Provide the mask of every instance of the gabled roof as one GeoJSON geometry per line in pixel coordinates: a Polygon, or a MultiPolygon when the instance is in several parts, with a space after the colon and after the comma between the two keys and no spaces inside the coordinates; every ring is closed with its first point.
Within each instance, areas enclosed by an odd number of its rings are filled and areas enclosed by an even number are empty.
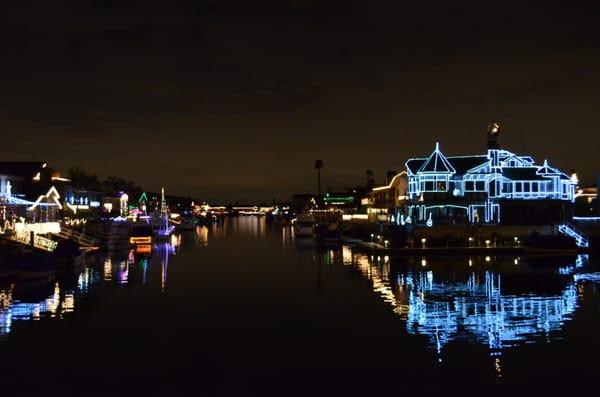
{"type": "Polygon", "coordinates": [[[447,159],[442,153],[439,149],[439,145],[437,142],[435,149],[429,157],[421,166],[417,172],[432,173],[442,173],[446,174],[448,173],[453,174],[457,172],[447,159]]]}
{"type": "Polygon", "coordinates": [[[489,160],[487,155],[475,155],[471,156],[467,156],[447,157],[447,159],[453,167],[458,174],[464,174],[473,169],[482,165],[486,164],[489,160]]]}
{"type": "Polygon", "coordinates": [[[539,168],[537,172],[539,175],[548,176],[557,176],[564,180],[571,179],[570,177],[559,170],[555,168],[549,166],[548,161],[546,160],[545,159],[543,165],[539,168]]]}
{"type": "Polygon", "coordinates": [[[538,169],[537,173],[541,175],[560,175],[561,173],[556,169],[549,166],[547,160],[544,160],[543,166],[538,169]]]}
{"type": "Polygon", "coordinates": [[[412,158],[414,159],[409,159],[406,163],[406,167],[409,172],[413,174],[417,173],[419,169],[427,159],[425,158],[412,158]]]}
{"type": "Polygon", "coordinates": [[[503,176],[514,181],[544,180],[549,180],[538,173],[538,167],[503,167],[502,172],[503,176]]]}

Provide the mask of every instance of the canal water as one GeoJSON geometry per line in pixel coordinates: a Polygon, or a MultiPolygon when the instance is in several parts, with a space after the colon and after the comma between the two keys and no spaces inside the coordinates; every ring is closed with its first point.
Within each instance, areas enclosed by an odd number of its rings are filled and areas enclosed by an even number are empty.
{"type": "Polygon", "coordinates": [[[150,257],[129,254],[90,256],[80,268],[61,272],[52,282],[0,282],[0,380],[3,390],[20,394],[105,395],[308,395],[371,395],[378,392],[431,394],[448,393],[472,394],[518,392],[569,394],[576,389],[596,388],[600,351],[600,265],[593,256],[536,259],[484,257],[418,258],[375,257],[353,252],[350,247],[317,248],[312,240],[294,238],[293,230],[253,217],[243,217],[173,237],[170,243],[157,245],[150,257]]]}

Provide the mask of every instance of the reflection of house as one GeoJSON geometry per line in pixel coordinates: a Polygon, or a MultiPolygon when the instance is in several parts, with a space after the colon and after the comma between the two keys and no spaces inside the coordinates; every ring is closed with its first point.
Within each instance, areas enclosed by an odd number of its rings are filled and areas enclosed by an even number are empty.
{"type": "Polygon", "coordinates": [[[523,295],[506,295],[501,292],[501,276],[487,271],[483,278],[473,273],[466,282],[435,280],[432,271],[413,274],[409,273],[398,277],[398,304],[407,308],[406,315],[408,332],[427,335],[438,351],[451,340],[468,335],[474,340],[488,345],[490,349],[501,349],[519,342],[528,341],[530,337],[537,335],[546,335],[561,328],[564,322],[574,311],[577,306],[577,292],[574,283],[569,283],[559,295],[533,296],[529,294],[523,295]]]}
{"type": "MultiPolygon", "coordinates": [[[[474,270],[463,274],[454,272],[446,273],[442,270],[408,270],[403,267],[399,273],[390,273],[389,259],[370,261],[367,255],[353,253],[349,248],[343,247],[342,254],[344,264],[356,266],[372,283],[373,290],[387,303],[393,307],[393,311],[406,321],[406,328],[409,333],[427,336],[432,346],[440,353],[445,345],[454,340],[465,340],[486,345],[493,351],[529,342],[542,335],[549,337],[552,332],[560,330],[577,309],[577,279],[564,282],[560,275],[550,276],[552,280],[557,280],[556,289],[541,283],[542,292],[532,289],[528,281],[526,291],[510,291],[510,273],[474,270]]],[[[579,256],[576,263],[587,260],[579,256]]],[[[421,265],[427,261],[422,258],[421,265]]],[[[530,276],[539,277],[539,273],[530,276]]]]}
{"type": "Polygon", "coordinates": [[[415,222],[431,224],[448,223],[495,223],[518,224],[547,224],[563,222],[567,219],[575,193],[575,183],[565,174],[544,161],[543,165],[537,165],[530,156],[520,156],[492,145],[484,155],[459,156],[445,156],[437,145],[429,157],[411,159],[406,162],[409,184],[408,194],[410,202],[407,215],[415,222]]]}

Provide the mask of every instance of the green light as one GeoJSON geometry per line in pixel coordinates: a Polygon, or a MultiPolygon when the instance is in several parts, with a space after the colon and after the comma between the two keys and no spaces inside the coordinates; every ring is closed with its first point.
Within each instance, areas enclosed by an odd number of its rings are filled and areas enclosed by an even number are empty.
{"type": "Polygon", "coordinates": [[[337,197],[330,197],[327,195],[328,196],[324,198],[324,201],[328,202],[329,201],[340,201],[349,202],[354,201],[355,198],[353,196],[337,197]]]}

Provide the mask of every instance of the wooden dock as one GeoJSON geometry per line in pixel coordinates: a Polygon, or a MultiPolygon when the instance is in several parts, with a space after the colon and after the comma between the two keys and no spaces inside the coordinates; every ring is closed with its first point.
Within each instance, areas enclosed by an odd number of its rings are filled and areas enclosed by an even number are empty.
{"type": "Polygon", "coordinates": [[[380,255],[388,255],[392,254],[402,256],[504,256],[529,256],[540,255],[563,256],[572,256],[582,252],[580,249],[556,249],[534,248],[522,246],[506,247],[433,247],[420,248],[394,247],[390,248],[373,242],[359,242],[353,245],[353,250],[360,252],[370,253],[380,255]]]}

